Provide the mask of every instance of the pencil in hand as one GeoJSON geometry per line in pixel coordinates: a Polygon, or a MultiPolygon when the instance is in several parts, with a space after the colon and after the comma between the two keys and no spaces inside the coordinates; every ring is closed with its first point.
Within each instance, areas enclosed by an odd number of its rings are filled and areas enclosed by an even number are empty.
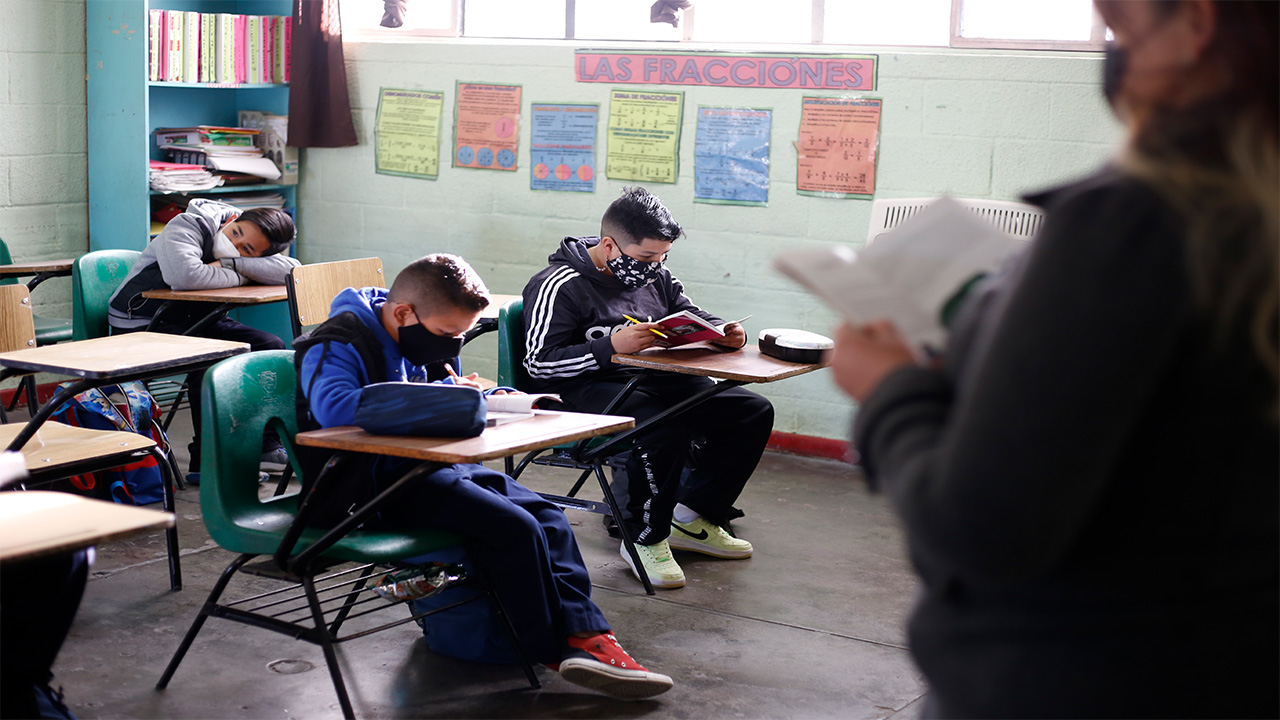
{"type": "MultiPolygon", "coordinates": [[[[665,339],[667,335],[654,328],[649,328],[650,331],[659,336],[665,339]]],[[[633,323],[638,324],[644,324],[639,321],[629,316],[624,314],[623,317],[627,320],[633,323]]]]}

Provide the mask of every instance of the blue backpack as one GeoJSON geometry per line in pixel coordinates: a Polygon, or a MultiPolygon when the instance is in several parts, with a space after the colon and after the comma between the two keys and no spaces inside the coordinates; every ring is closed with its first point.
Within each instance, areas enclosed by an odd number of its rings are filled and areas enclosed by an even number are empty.
{"type": "MultiPolygon", "coordinates": [[[[50,419],[70,426],[99,430],[133,432],[151,438],[165,454],[169,452],[168,441],[159,421],[163,414],[144,385],[135,381],[97,388],[92,388],[69,399],[55,410],[50,419]]],[[[115,468],[77,475],[69,478],[72,491],[124,504],[143,505],[159,502],[163,499],[163,475],[155,457],[147,456],[133,463],[115,468]]]]}

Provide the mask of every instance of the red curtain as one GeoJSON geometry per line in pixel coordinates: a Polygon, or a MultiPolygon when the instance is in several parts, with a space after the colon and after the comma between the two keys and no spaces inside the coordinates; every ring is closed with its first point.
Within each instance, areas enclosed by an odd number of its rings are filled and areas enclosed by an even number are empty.
{"type": "Polygon", "coordinates": [[[292,23],[288,145],[296,147],[340,147],[358,145],[351,113],[344,61],[338,0],[294,0],[292,23]]]}

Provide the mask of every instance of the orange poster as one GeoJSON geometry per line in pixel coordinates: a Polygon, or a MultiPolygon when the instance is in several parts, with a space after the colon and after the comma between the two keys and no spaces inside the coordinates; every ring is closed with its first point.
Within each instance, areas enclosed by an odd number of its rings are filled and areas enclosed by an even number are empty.
{"type": "Polygon", "coordinates": [[[869,198],[874,194],[879,125],[883,100],[870,98],[804,97],[799,135],[797,189],[798,194],[838,198],[869,198]]]}
{"type": "Polygon", "coordinates": [[[502,85],[458,82],[455,111],[453,166],[510,171],[517,171],[516,155],[522,89],[520,85],[502,85]]]}

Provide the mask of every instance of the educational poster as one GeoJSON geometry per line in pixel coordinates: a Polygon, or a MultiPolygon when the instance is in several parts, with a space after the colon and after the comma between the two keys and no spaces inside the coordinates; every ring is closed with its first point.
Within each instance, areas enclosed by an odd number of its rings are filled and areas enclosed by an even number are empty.
{"type": "Polygon", "coordinates": [[[797,189],[798,194],[837,198],[857,198],[870,199],[874,192],[878,133],[882,104],[880,99],[856,97],[804,97],[799,135],[797,189]]]}
{"type": "Polygon", "coordinates": [[[417,90],[381,88],[379,98],[375,126],[375,169],[376,173],[435,180],[438,176],[439,156],[439,135],[443,104],[443,92],[417,90]]]}
{"type": "Polygon", "coordinates": [[[684,92],[647,92],[624,90],[612,90],[610,97],[606,160],[606,176],[610,179],[668,183],[675,183],[678,176],[679,146],[684,92]]]}
{"type": "Polygon", "coordinates": [[[574,192],[595,192],[595,155],[599,107],[595,104],[550,104],[532,103],[531,111],[531,189],[574,192]]]}
{"type": "Polygon", "coordinates": [[[764,206],[768,201],[770,141],[772,109],[728,108],[700,106],[698,110],[695,146],[695,185],[694,202],[764,206]]]}
{"type": "Polygon", "coordinates": [[[510,171],[517,171],[516,155],[522,86],[518,85],[501,85],[457,82],[455,115],[453,166],[510,171]]]}

